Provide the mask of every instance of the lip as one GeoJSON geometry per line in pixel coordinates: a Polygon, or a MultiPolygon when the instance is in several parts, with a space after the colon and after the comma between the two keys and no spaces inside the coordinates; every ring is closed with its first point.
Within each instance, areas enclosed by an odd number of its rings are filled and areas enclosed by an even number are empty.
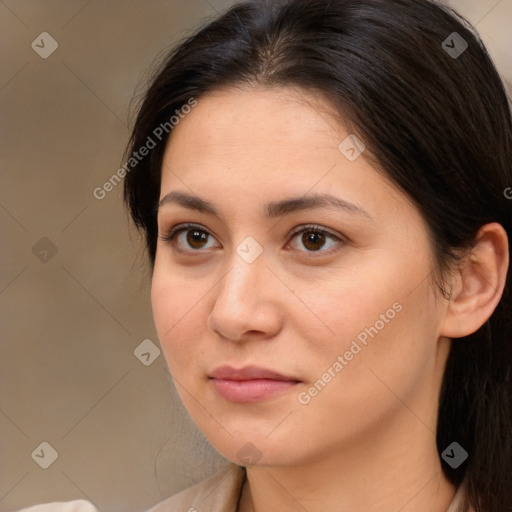
{"type": "Polygon", "coordinates": [[[255,366],[249,366],[239,369],[228,366],[222,366],[215,369],[209,376],[209,378],[216,392],[226,400],[237,403],[250,403],[260,401],[275,395],[280,394],[292,388],[301,382],[301,381],[294,377],[287,376],[271,370],[255,366]]]}
{"type": "Polygon", "coordinates": [[[300,381],[297,378],[284,375],[272,370],[256,366],[247,366],[239,370],[227,365],[217,367],[208,377],[216,379],[223,379],[240,381],[244,380],[263,379],[267,379],[283,381],[300,381]]]}

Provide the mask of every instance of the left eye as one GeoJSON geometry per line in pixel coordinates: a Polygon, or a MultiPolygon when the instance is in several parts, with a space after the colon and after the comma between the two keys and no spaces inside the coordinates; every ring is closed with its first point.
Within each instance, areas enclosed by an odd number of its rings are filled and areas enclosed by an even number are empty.
{"type": "MultiPolygon", "coordinates": [[[[194,253],[202,249],[208,249],[212,247],[207,245],[209,237],[213,238],[208,231],[198,226],[192,225],[181,225],[172,229],[167,236],[159,236],[160,239],[172,245],[178,245],[178,250],[187,251],[190,247],[194,253]],[[182,249],[185,244],[189,248],[182,249]]],[[[300,241],[307,250],[302,252],[329,252],[332,247],[343,242],[339,237],[317,226],[306,226],[295,230],[290,235],[292,240],[301,235],[300,241]],[[330,239],[332,244],[327,246],[327,250],[324,249],[326,242],[330,239]]]]}
{"type": "Polygon", "coordinates": [[[343,241],[340,238],[333,234],[317,226],[306,226],[296,231],[292,232],[292,239],[301,234],[300,240],[304,247],[305,247],[309,250],[305,252],[331,252],[330,249],[343,241]],[[326,240],[331,239],[332,243],[326,250],[318,250],[324,248],[326,240]]]}

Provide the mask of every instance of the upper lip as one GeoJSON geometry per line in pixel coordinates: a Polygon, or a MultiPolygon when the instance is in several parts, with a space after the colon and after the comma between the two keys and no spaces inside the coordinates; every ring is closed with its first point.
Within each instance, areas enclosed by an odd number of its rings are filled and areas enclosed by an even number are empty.
{"type": "Polygon", "coordinates": [[[230,380],[240,380],[267,379],[287,381],[300,381],[293,377],[283,375],[271,370],[255,366],[247,366],[240,369],[236,369],[227,365],[218,367],[208,375],[210,378],[230,380]]]}

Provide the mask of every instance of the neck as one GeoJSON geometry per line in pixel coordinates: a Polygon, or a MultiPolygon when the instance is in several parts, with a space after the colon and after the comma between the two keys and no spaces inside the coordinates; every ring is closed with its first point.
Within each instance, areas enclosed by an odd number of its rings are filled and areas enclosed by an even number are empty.
{"type": "Polygon", "coordinates": [[[433,432],[406,409],[403,414],[410,417],[405,423],[401,420],[401,432],[391,429],[383,429],[381,423],[379,434],[366,437],[372,441],[363,442],[359,439],[347,444],[337,453],[324,454],[319,458],[300,465],[274,466],[255,466],[247,468],[247,480],[242,493],[239,512],[265,512],[277,510],[281,512],[379,512],[446,512],[457,490],[443,475],[433,432]]]}

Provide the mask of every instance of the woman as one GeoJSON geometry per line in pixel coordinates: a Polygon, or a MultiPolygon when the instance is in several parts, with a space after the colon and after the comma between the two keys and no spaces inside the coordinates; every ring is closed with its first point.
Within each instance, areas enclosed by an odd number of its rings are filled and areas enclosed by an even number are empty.
{"type": "MultiPolygon", "coordinates": [[[[512,133],[511,114],[502,82],[481,41],[466,21],[430,0],[256,0],[238,4],[179,46],[169,57],[151,84],[138,115],[127,152],[125,198],[134,222],[144,231],[152,272],[152,307],[160,342],[181,399],[194,421],[230,465],[212,478],[156,505],[150,511],[331,511],[500,512],[512,510],[512,423],[510,250],[512,133]]],[[[94,505],[82,500],[36,506],[28,511],[93,511],[94,505]]]]}

